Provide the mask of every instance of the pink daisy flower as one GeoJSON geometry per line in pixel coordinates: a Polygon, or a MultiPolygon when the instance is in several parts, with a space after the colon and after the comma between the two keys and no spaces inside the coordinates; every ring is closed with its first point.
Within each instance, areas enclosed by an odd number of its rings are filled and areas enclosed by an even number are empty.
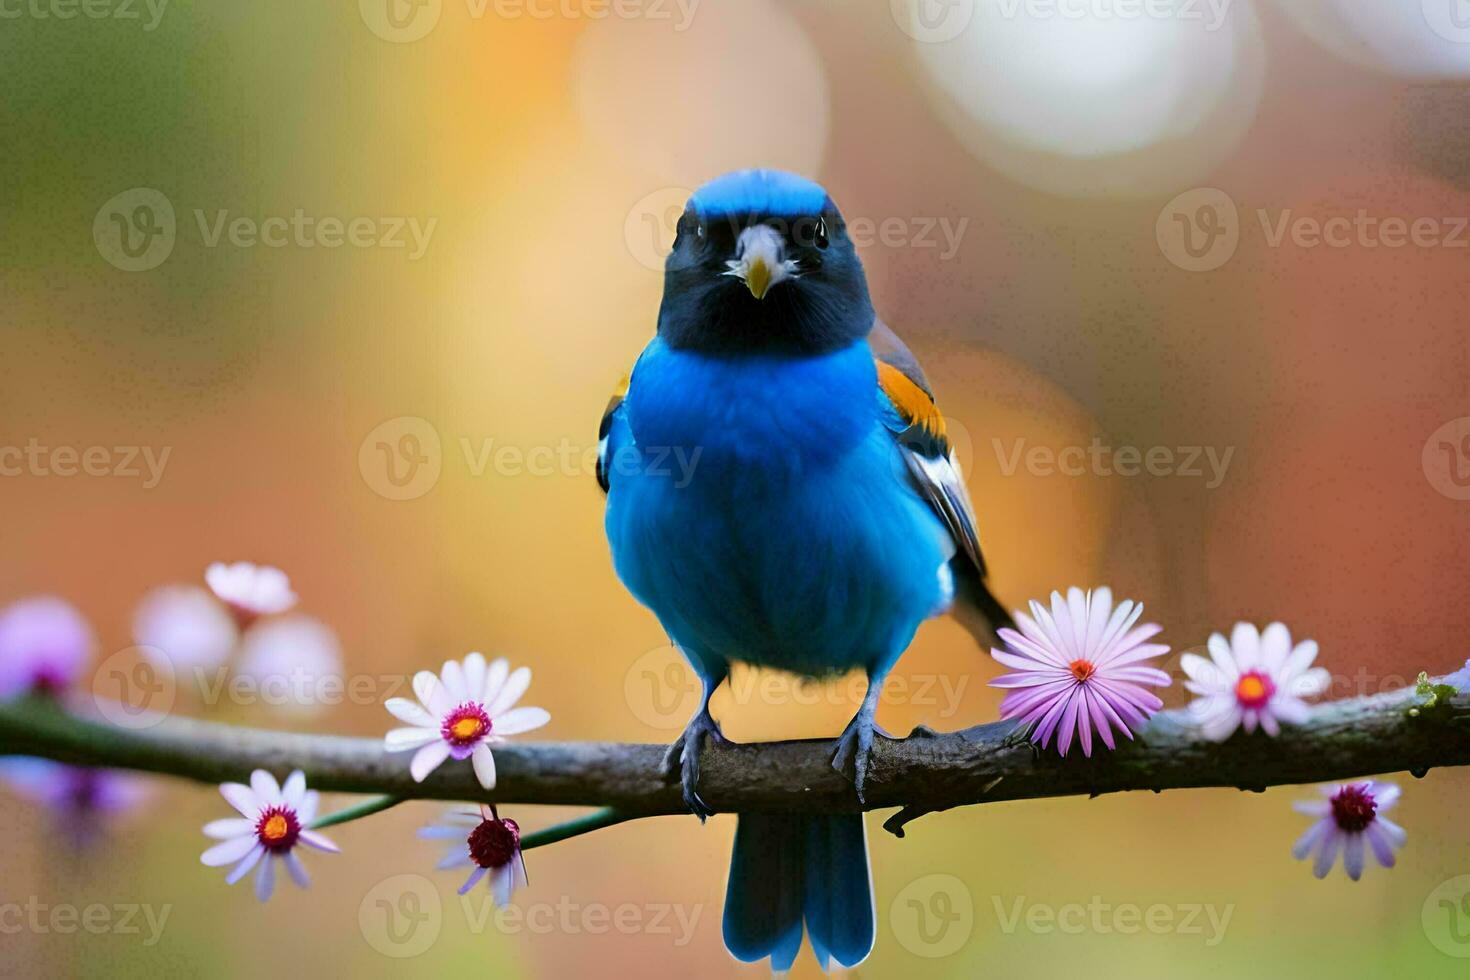
{"type": "Polygon", "coordinates": [[[55,693],[71,687],[86,668],[93,654],[94,638],[88,623],[76,609],[62,599],[51,596],[41,596],[17,601],[0,612],[0,699],[6,699],[37,690],[55,693]]]}
{"type": "Polygon", "coordinates": [[[261,616],[284,612],[296,605],[297,595],[292,591],[287,575],[278,568],[241,561],[230,564],[215,562],[206,569],[205,580],[211,591],[227,605],[242,629],[261,616]]]}
{"type": "Polygon", "coordinates": [[[1030,618],[1018,611],[1015,616],[1020,632],[1005,628],[998,632],[1008,650],[992,650],[993,658],[1016,671],[991,680],[991,686],[1010,690],[1000,705],[1003,719],[1017,718],[1030,728],[1031,740],[1045,749],[1055,734],[1060,754],[1066,756],[1075,735],[1085,756],[1091,756],[1094,731],[1110,751],[1115,748],[1113,728],[1131,739],[1163,702],[1144,686],[1168,687],[1169,675],[1142,662],[1167,654],[1169,647],[1146,642],[1163,629],[1154,623],[1134,627],[1144,608],[1128,599],[1114,608],[1109,588],[1088,592],[1072,587],[1065,598],[1053,591],[1050,610],[1032,600],[1030,618]]]}
{"type": "Polygon", "coordinates": [[[517,822],[509,818],[501,819],[493,805],[481,804],[479,815],[458,811],[446,812],[443,823],[420,829],[419,836],[426,839],[452,841],[449,851],[435,867],[442,870],[474,865],[475,869],[457,893],[464,895],[486,877],[496,905],[507,906],[517,885],[528,883],[520,845],[520,831],[517,822]]]}
{"type": "Polygon", "coordinates": [[[304,774],[299,770],[292,772],[282,787],[267,770],[254,770],[249,786],[237,783],[227,783],[220,786],[221,795],[240,813],[239,817],[214,820],[203,828],[205,835],[223,841],[202,852],[201,862],[208,866],[235,865],[225,880],[233,885],[258,865],[255,883],[256,896],[263,902],[272,895],[276,863],[283,864],[292,880],[303,889],[309,886],[309,877],[294,850],[300,842],[327,852],[337,852],[338,848],[332,841],[308,828],[316,817],[320,794],[307,788],[304,774]]]}
{"type": "Polygon", "coordinates": [[[384,703],[387,710],[410,727],[395,728],[385,735],[385,749],[390,752],[417,750],[409,766],[413,779],[419,783],[447,759],[470,759],[479,784],[487,790],[496,787],[496,772],[490,745],[503,741],[505,736],[520,734],[546,725],[550,714],[540,707],[515,707],[531,683],[531,670],[523,666],[512,672],[504,657],[487,664],[483,655],[475,651],[462,661],[446,661],[438,677],[430,671],[419,671],[412,680],[417,702],[395,697],[384,703]]]}
{"type": "Polygon", "coordinates": [[[1407,836],[1403,829],[1383,815],[1397,804],[1401,791],[1397,785],[1366,780],[1360,783],[1323,787],[1319,790],[1326,799],[1295,802],[1292,807],[1299,812],[1320,818],[1293,846],[1293,856],[1301,861],[1315,852],[1313,872],[1319,880],[1327,875],[1341,853],[1346,872],[1353,881],[1359,880],[1364,869],[1366,851],[1371,850],[1378,863],[1387,869],[1395,865],[1395,849],[1403,847],[1407,836]]]}
{"type": "Polygon", "coordinates": [[[1180,666],[1189,678],[1184,686],[1197,696],[1188,708],[1205,737],[1216,742],[1226,740],[1242,725],[1249,734],[1258,726],[1274,738],[1279,732],[1281,722],[1298,725],[1306,721],[1311,709],[1302,699],[1324,693],[1332,681],[1327,669],[1312,666],[1319,649],[1311,639],[1293,646],[1289,630],[1282,623],[1273,623],[1260,633],[1253,624],[1241,622],[1234,627],[1229,643],[1219,632],[1208,639],[1209,659],[1193,654],[1183,654],[1180,666]]]}

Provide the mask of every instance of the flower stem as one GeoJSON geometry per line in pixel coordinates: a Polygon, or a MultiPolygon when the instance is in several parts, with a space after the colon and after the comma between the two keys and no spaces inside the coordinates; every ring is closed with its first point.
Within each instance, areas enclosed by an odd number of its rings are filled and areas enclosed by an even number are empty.
{"type": "Polygon", "coordinates": [[[610,807],[600,809],[588,814],[524,836],[520,840],[521,849],[526,850],[558,842],[630,820],[638,818],[639,814],[628,813],[610,807]]]}
{"type": "Polygon", "coordinates": [[[374,797],[332,813],[320,817],[312,823],[311,829],[321,829],[357,820],[386,810],[404,801],[402,797],[385,795],[374,797]]]}

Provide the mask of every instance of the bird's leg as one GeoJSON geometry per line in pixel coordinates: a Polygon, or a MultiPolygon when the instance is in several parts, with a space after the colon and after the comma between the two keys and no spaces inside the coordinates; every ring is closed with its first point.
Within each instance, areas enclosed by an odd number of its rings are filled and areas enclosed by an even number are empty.
{"type": "Polygon", "coordinates": [[[712,696],[724,678],[722,674],[718,676],[702,676],[703,693],[700,706],[688,723],[683,733],[671,744],[663,759],[664,774],[667,781],[680,781],[685,804],[702,822],[714,813],[698,795],[697,786],[699,775],[699,755],[706,737],[712,737],[718,741],[724,741],[722,732],[710,713],[709,707],[712,696]]]}
{"type": "Polygon", "coordinates": [[[879,732],[875,719],[876,709],[887,672],[880,674],[870,672],[868,688],[861,706],[839,739],[832,760],[832,767],[840,773],[851,776],[859,801],[864,802],[864,789],[874,735],[879,732]]]}

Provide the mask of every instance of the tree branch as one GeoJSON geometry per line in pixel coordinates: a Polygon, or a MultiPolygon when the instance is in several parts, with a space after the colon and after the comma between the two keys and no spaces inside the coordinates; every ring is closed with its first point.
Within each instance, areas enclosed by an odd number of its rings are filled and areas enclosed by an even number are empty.
{"type": "MultiPolygon", "coordinates": [[[[943,735],[921,728],[904,740],[877,739],[867,781],[866,806],[859,803],[848,780],[830,768],[833,742],[820,740],[757,744],[708,744],[702,757],[701,796],[718,811],[842,812],[901,807],[887,827],[900,835],[903,823],[924,813],[977,803],[1138,790],[1219,787],[1262,791],[1266,786],[1338,780],[1405,770],[1421,775],[1432,767],[1470,765],[1470,697],[1463,693],[1412,718],[1408,710],[1421,702],[1412,687],[1319,705],[1307,725],[1285,729],[1278,738],[1239,735],[1220,745],[1203,740],[1182,711],[1161,712],[1135,741],[1089,759],[1033,750],[1007,721],[943,735]]],[[[143,770],[211,783],[242,779],[257,767],[281,774],[300,767],[316,789],[407,798],[611,807],[621,819],[684,812],[678,788],[663,781],[660,745],[601,743],[510,743],[496,747],[498,787],[489,795],[478,786],[469,765],[445,765],[422,783],[412,782],[406,754],[388,755],[378,739],[260,731],[183,718],[166,718],[149,727],[128,730],[69,714],[47,701],[32,699],[0,706],[0,753],[40,756],[75,764],[143,770]]]]}

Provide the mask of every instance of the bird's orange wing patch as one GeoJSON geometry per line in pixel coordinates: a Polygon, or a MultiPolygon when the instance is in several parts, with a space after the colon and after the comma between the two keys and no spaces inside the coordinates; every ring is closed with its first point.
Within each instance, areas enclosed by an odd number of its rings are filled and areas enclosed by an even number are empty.
{"type": "Polygon", "coordinates": [[[937,406],[928,393],[911,379],[900,368],[879,359],[877,365],[879,386],[908,425],[917,428],[937,445],[941,456],[949,450],[945,421],[937,406]]]}

